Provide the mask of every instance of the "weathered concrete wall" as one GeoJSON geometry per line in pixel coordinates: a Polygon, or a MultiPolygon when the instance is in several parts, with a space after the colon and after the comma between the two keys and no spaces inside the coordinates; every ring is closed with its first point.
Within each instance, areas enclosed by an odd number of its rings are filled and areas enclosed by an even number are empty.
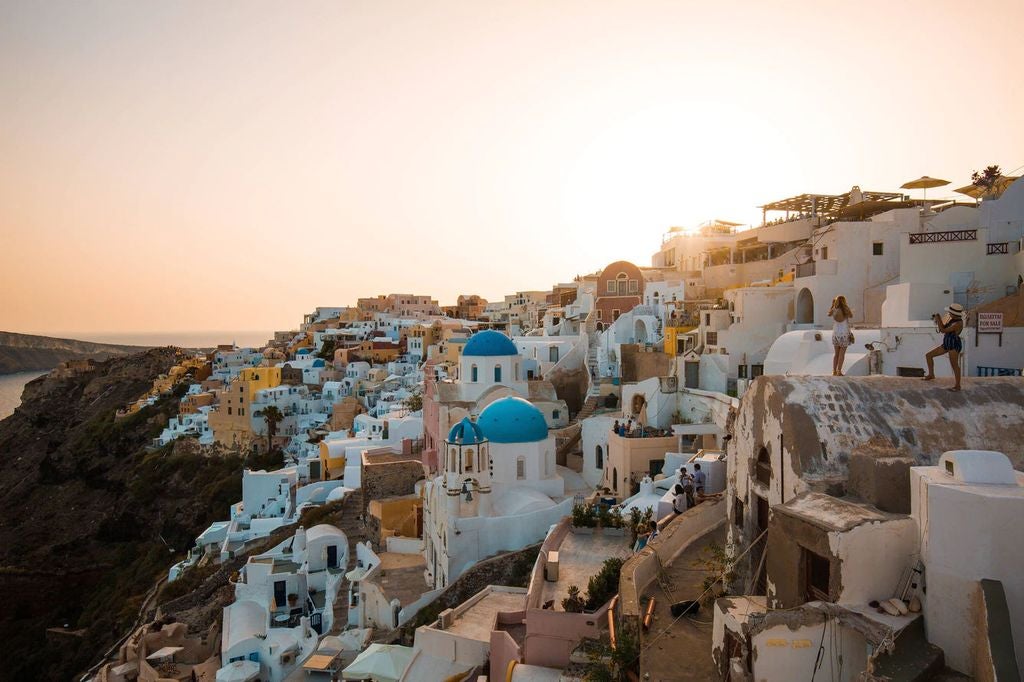
{"type": "Polygon", "coordinates": [[[726,504],[724,498],[700,504],[675,517],[655,538],[623,565],[620,577],[619,589],[621,614],[624,619],[639,619],[641,614],[641,596],[656,578],[661,567],[670,563],[693,542],[726,522],[726,504]]]}
{"type": "MultiPolygon", "coordinates": [[[[916,464],[934,464],[944,451],[959,449],[1002,450],[1018,470],[1024,467],[1024,378],[967,378],[962,393],[946,391],[947,386],[918,379],[881,376],[857,377],[762,376],[755,380],[743,397],[729,433],[729,506],[739,499],[745,509],[742,527],[730,526],[730,540],[740,551],[760,533],[757,521],[757,497],[774,506],[810,490],[839,496],[847,494],[851,455],[864,448],[891,447],[916,464]],[[755,480],[757,456],[763,447],[770,464],[770,479],[767,485],[755,480]]],[[[898,509],[899,494],[896,489],[876,485],[872,494],[898,509]]],[[[748,563],[754,553],[738,567],[741,573],[754,570],[748,563]]]]}
{"type": "Polygon", "coordinates": [[[556,368],[549,372],[545,377],[553,386],[558,399],[565,401],[567,407],[572,414],[576,414],[581,410],[589,384],[589,377],[586,368],[571,370],[556,368]]]}
{"type": "Polygon", "coordinates": [[[914,461],[909,457],[899,456],[899,452],[891,448],[878,447],[870,444],[853,451],[849,464],[849,474],[847,492],[885,511],[906,514],[910,512],[910,468],[914,461]]]}
{"type": "Polygon", "coordinates": [[[641,351],[637,344],[622,344],[620,348],[621,360],[621,377],[623,382],[636,382],[653,377],[666,376],[671,374],[672,356],[661,352],[653,352],[641,351]]]}

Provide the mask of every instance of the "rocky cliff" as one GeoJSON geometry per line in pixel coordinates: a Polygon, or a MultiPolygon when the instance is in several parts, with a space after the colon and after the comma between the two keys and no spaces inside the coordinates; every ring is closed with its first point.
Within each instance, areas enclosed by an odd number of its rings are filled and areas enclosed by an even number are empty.
{"type": "Polygon", "coordinates": [[[177,395],[171,395],[127,418],[114,420],[115,410],[147,391],[154,377],[169,370],[179,355],[175,348],[162,348],[99,362],[92,370],[64,378],[42,377],[26,385],[23,403],[11,417],[0,422],[0,616],[0,639],[5,645],[0,680],[66,680],[85,668],[133,622],[143,595],[212,520],[227,515],[229,505],[240,498],[242,459],[234,455],[206,457],[195,449],[169,447],[151,452],[147,447],[176,409],[177,395]]]}
{"type": "Polygon", "coordinates": [[[94,359],[99,360],[138,352],[144,349],[139,347],[97,343],[0,331],[0,374],[37,370],[48,370],[65,361],[80,359],[94,359]]]}

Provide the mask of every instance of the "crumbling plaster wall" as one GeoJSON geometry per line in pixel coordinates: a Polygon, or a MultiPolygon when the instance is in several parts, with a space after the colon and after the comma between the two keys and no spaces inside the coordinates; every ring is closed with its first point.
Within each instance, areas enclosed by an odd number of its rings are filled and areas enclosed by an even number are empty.
{"type": "MultiPolygon", "coordinates": [[[[944,451],[959,449],[985,449],[1005,452],[1017,469],[1024,468],[1024,377],[968,379],[961,393],[948,392],[946,387],[917,379],[880,376],[856,377],[763,376],[754,381],[741,400],[728,441],[728,490],[730,521],[734,521],[735,499],[742,501],[745,513],[741,527],[731,522],[729,540],[741,550],[758,536],[755,495],[765,498],[772,507],[806,491],[817,491],[839,496],[846,493],[850,455],[868,445],[888,444],[918,464],[934,464],[944,451]],[[755,481],[757,455],[764,446],[772,466],[769,485],[755,481]]],[[[741,572],[753,570],[750,552],[738,568],[741,572]]]]}

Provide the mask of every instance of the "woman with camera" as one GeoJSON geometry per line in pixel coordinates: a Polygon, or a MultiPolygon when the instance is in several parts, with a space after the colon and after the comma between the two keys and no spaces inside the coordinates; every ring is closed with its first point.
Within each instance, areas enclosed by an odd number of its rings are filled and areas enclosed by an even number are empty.
{"type": "Polygon", "coordinates": [[[936,323],[938,331],[943,334],[942,345],[933,349],[926,354],[927,374],[923,380],[929,381],[934,379],[934,358],[948,354],[955,380],[954,386],[948,390],[955,391],[961,391],[960,353],[962,352],[962,342],[960,337],[963,327],[965,313],[962,305],[954,303],[945,308],[948,315],[945,319],[937,313],[933,315],[932,320],[936,323]]]}

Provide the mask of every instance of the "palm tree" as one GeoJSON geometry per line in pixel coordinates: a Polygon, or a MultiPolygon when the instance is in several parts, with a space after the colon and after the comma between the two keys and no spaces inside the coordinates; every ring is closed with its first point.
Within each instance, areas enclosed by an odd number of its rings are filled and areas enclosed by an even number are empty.
{"type": "Polygon", "coordinates": [[[272,405],[262,410],[261,415],[265,421],[267,426],[268,451],[273,448],[273,439],[277,432],[277,426],[283,420],[284,416],[276,406],[272,405]]]}

